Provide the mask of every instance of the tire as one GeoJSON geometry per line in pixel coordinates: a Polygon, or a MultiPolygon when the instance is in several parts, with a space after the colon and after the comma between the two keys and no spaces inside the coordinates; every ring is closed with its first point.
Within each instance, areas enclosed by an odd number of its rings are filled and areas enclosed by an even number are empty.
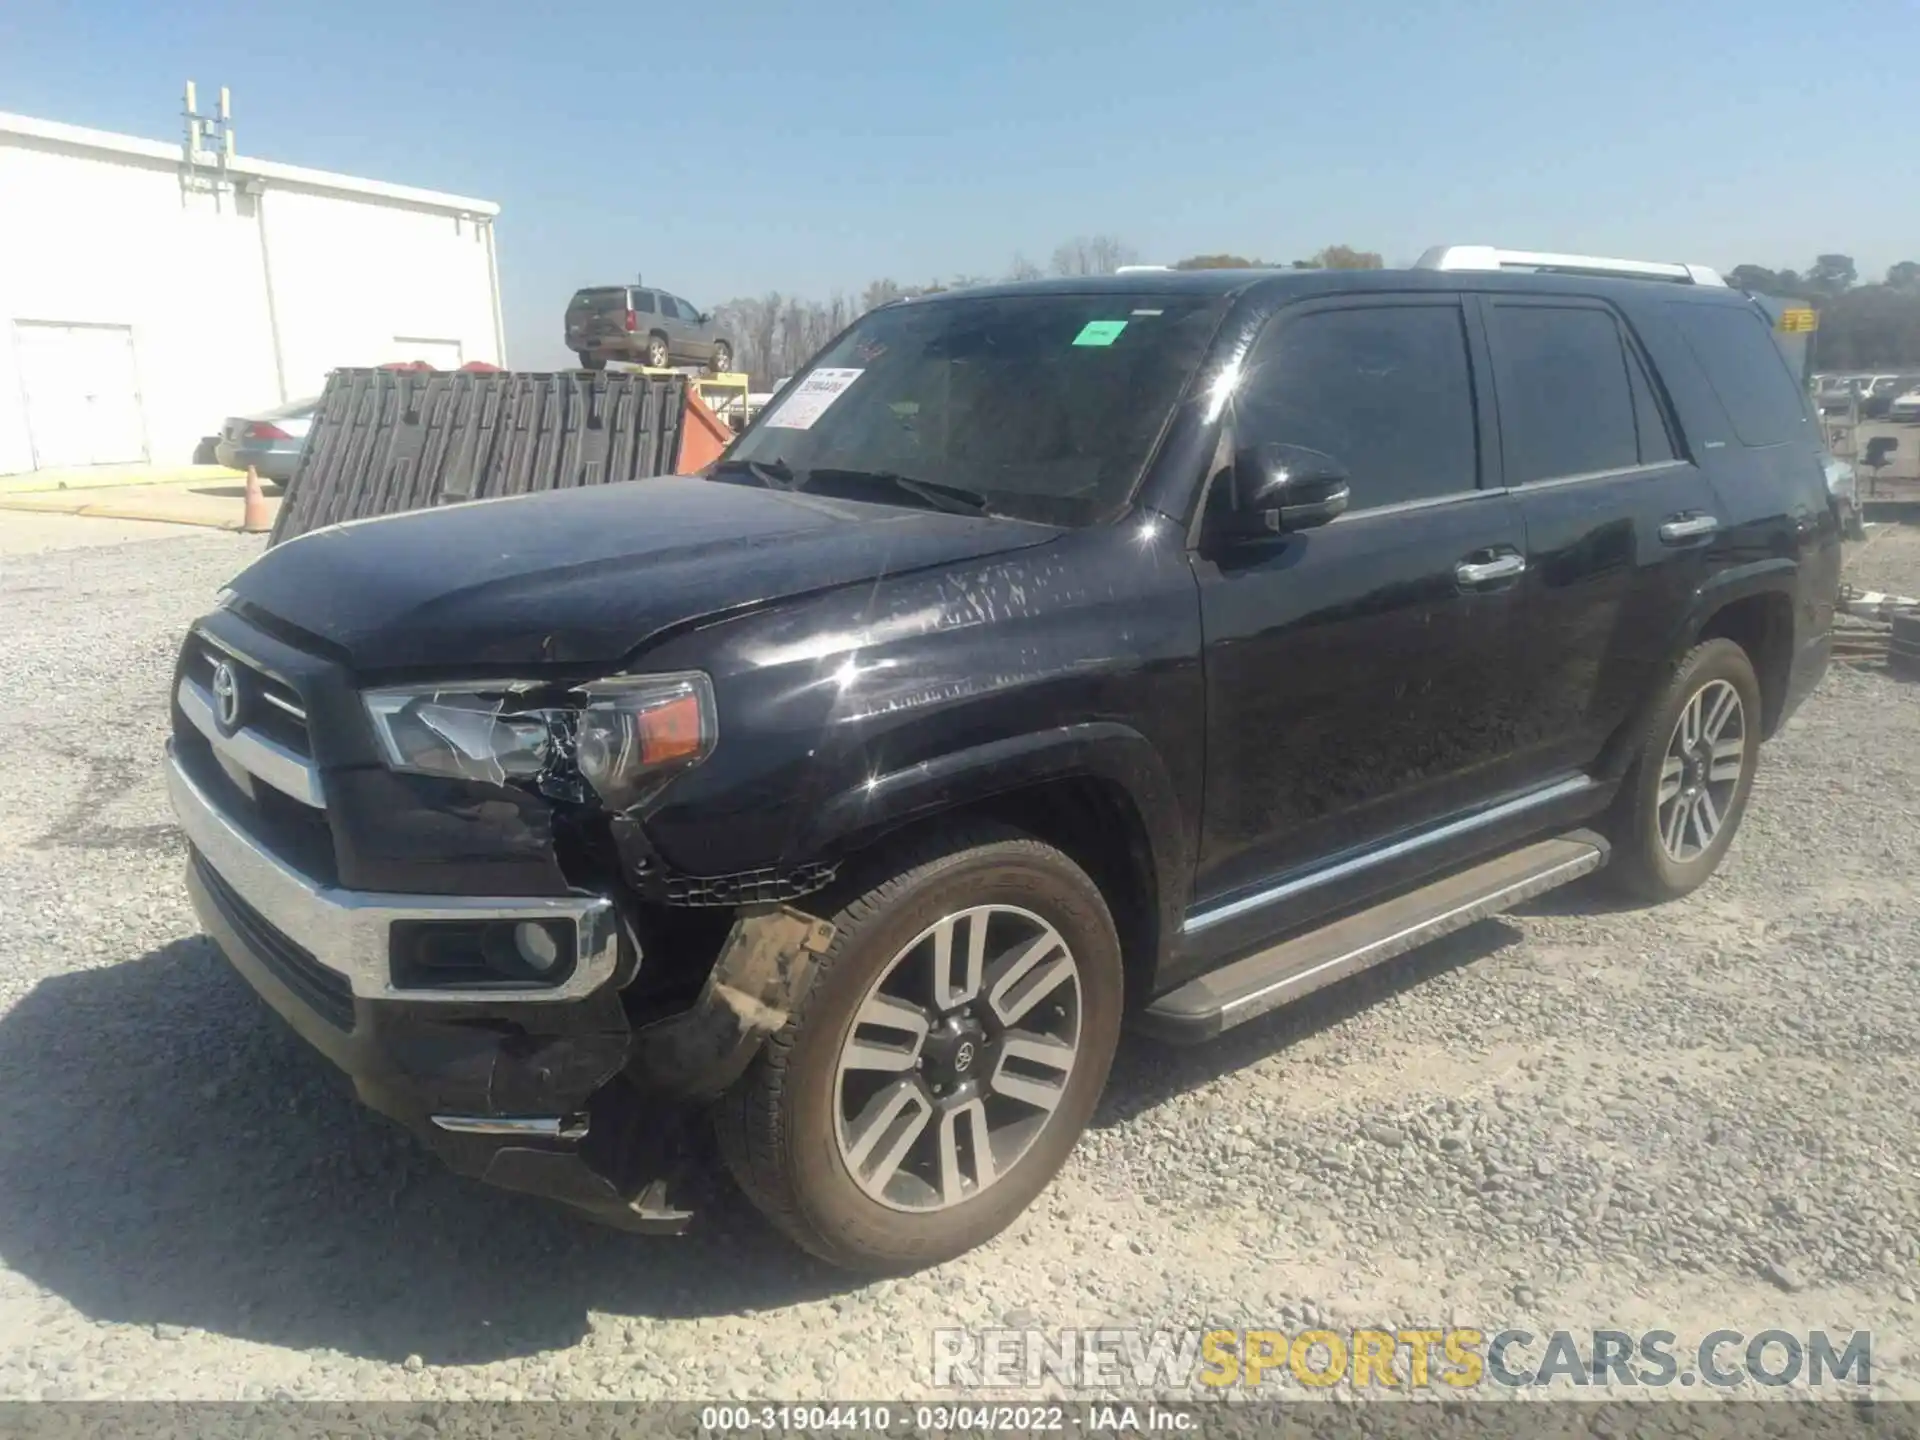
{"type": "Polygon", "coordinates": [[[1613,849],[1608,871],[1617,888],[1638,899],[1657,903],[1689,894],[1715,872],[1728,850],[1748,803],[1757,766],[1762,715],[1758,681],[1746,652],[1731,640],[1715,639],[1700,643],[1683,658],[1658,703],[1640,749],[1624,781],[1606,826],[1613,849]],[[1738,773],[1729,775],[1734,756],[1715,745],[1732,747],[1734,724],[1739,726],[1738,773]],[[1738,703],[1736,712],[1722,715],[1718,709],[1729,691],[1738,703]],[[1705,745],[1687,743],[1682,724],[1700,731],[1705,745]],[[1702,826],[1714,822],[1702,844],[1702,826]]]}
{"type": "Polygon", "coordinates": [[[606,356],[591,352],[581,351],[576,353],[583,369],[594,371],[605,370],[607,363],[606,356]]]}
{"type": "MultiPolygon", "coordinates": [[[[1120,947],[1109,911],[1093,880],[1062,852],[1008,829],[975,829],[895,859],[892,873],[847,900],[831,918],[838,931],[794,1013],[713,1113],[720,1152],[744,1192],[771,1221],[805,1250],[843,1269],[896,1274],[948,1259],[985,1242],[1017,1217],[1056,1175],[1094,1111],[1117,1045],[1124,999],[1120,947]],[[953,922],[954,977],[965,982],[970,927],[988,914],[979,997],[969,1008],[997,1028],[1000,1010],[1019,1010],[1011,1031],[1030,1048],[1044,1026],[1072,1035],[1070,1069],[1043,1087],[1022,1075],[1059,1076],[1055,1063],[1032,1067],[1022,1054],[1004,1077],[1006,1034],[953,1030],[954,1016],[919,1037],[860,1018],[888,1007],[914,1009],[879,992],[934,974],[935,930],[953,922]],[[1058,966],[1052,950],[1021,971],[1011,962],[1046,944],[1044,934],[1028,943],[1028,923],[1051,929],[1070,961],[1072,983],[1041,984],[1058,966]],[[918,1057],[921,1063],[847,1064],[889,1047],[918,1057]],[[902,1094],[911,1102],[890,1125],[864,1124],[902,1094]],[[886,1168],[900,1128],[914,1131],[903,1158],[886,1168]],[[1050,1094],[1044,1108],[1006,1093],[1022,1086],[1050,1094]],[[971,1063],[961,1036],[985,1036],[971,1063]],[[983,1183],[981,1153],[1000,1159],[983,1183]]],[[[922,1015],[940,1009],[929,986],[922,1015]]]]}
{"type": "Polygon", "coordinates": [[[712,373],[717,374],[727,373],[732,367],[733,357],[730,345],[723,340],[715,344],[711,368],[712,373]]]}
{"type": "Polygon", "coordinates": [[[667,368],[670,361],[670,350],[666,337],[656,332],[649,336],[645,350],[643,363],[650,368],[667,368]]]}

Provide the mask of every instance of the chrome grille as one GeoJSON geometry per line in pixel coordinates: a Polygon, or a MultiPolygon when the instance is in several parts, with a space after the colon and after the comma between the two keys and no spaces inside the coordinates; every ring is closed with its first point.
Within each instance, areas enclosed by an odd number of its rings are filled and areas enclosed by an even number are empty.
{"type": "Polygon", "coordinates": [[[296,690],[266,672],[246,657],[213,642],[204,635],[195,634],[189,642],[189,655],[182,675],[212,693],[215,671],[222,660],[228,665],[240,687],[240,701],[246,726],[263,734],[304,759],[312,757],[306,711],[296,690]]]}
{"type": "Polygon", "coordinates": [[[237,769],[315,810],[325,807],[319,769],[313,760],[305,708],[297,691],[249,658],[199,632],[190,636],[182,660],[176,694],[177,713],[201,736],[230,775],[237,769]]]}

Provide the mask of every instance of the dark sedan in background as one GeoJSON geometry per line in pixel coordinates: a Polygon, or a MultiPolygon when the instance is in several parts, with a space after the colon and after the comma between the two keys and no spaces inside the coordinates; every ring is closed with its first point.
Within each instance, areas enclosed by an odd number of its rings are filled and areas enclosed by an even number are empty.
{"type": "Polygon", "coordinates": [[[295,470],[319,404],[317,395],[249,415],[229,417],[223,424],[214,447],[215,459],[221,464],[241,471],[254,466],[263,480],[287,483],[295,470]]]}

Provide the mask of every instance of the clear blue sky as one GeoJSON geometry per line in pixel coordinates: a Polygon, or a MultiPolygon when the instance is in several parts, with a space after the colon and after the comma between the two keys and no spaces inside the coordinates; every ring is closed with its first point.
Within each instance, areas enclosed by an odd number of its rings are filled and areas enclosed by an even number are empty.
{"type": "Polygon", "coordinates": [[[560,363],[560,313],[573,287],[645,274],[703,304],[774,289],[818,296],[887,275],[904,282],[1003,270],[1017,251],[1044,265],[1058,242],[1080,232],[1116,234],[1152,261],[1217,250],[1289,260],[1336,241],[1382,252],[1391,265],[1443,239],[1800,268],[1820,249],[1850,252],[1874,279],[1894,260],[1920,257],[1920,191],[1911,154],[1920,97],[1920,0],[1607,0],[1403,0],[1396,4],[1139,0],[563,5],[493,0],[327,0],[320,4],[0,0],[0,109],[155,138],[173,138],[182,81],[233,88],[238,145],[245,154],[496,199],[510,360],[523,366],[560,363]]]}

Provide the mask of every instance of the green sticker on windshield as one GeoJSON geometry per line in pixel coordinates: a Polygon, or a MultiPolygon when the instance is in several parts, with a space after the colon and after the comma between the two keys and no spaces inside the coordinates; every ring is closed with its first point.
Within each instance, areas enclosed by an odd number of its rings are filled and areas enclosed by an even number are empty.
{"type": "Polygon", "coordinates": [[[1079,333],[1073,343],[1077,346],[1111,346],[1127,327],[1128,322],[1124,320],[1095,320],[1087,323],[1079,333]]]}

